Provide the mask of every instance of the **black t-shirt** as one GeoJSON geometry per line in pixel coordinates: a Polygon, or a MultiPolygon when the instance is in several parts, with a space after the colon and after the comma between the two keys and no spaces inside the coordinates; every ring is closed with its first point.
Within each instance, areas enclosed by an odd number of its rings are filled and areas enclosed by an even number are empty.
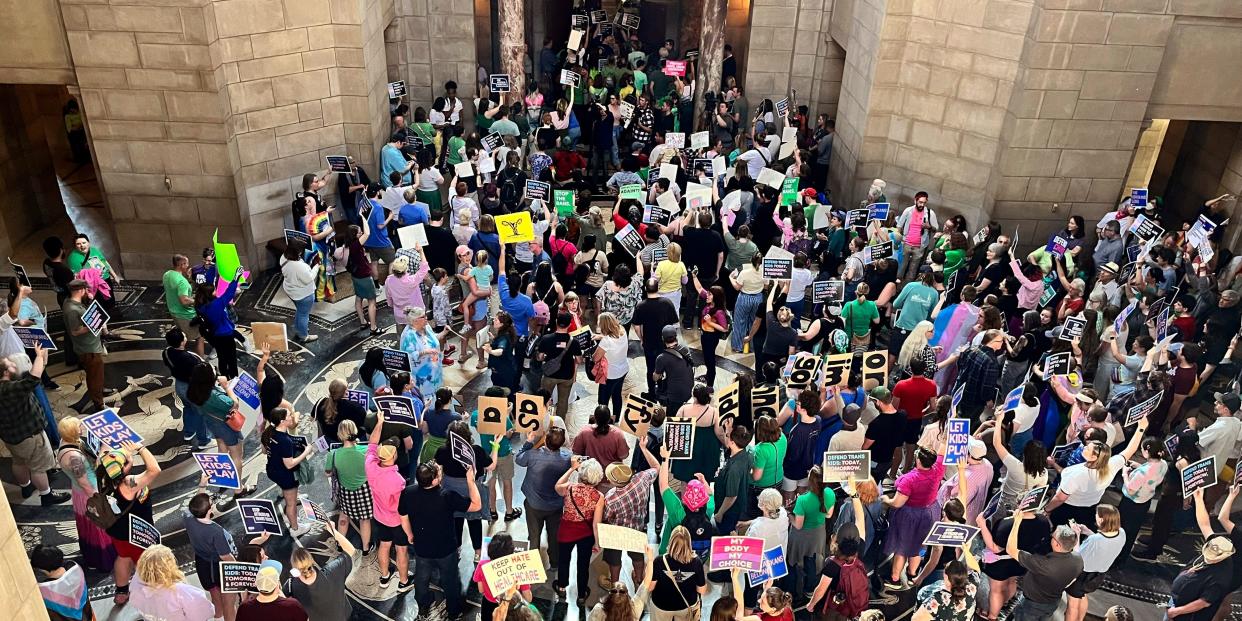
{"type": "Polygon", "coordinates": [[[774,313],[769,312],[766,319],[768,328],[763,347],[763,353],[770,356],[784,357],[789,355],[789,348],[797,343],[798,331],[792,326],[783,326],[777,320],[774,313]]]}
{"type": "Polygon", "coordinates": [[[901,411],[890,414],[881,413],[868,426],[864,437],[875,441],[869,448],[874,459],[880,463],[891,458],[893,451],[903,443],[903,431],[906,417],[901,411]]]}
{"type": "Polygon", "coordinates": [[[43,263],[44,274],[51,280],[58,295],[64,295],[67,293],[68,285],[75,277],[73,271],[63,262],[54,262],[49,259],[45,259],[43,263]]]}
{"type": "Polygon", "coordinates": [[[194,368],[203,360],[194,353],[186,350],[169,347],[164,350],[163,357],[165,365],[169,368],[172,375],[175,379],[180,381],[189,382],[194,368]]]}
{"type": "Polygon", "coordinates": [[[344,441],[339,437],[338,428],[342,421],[351,420],[356,424],[360,435],[365,433],[366,410],[357,403],[341,398],[336,404],[337,411],[333,422],[329,423],[325,420],[326,409],[328,398],[324,398],[315,406],[314,415],[319,427],[320,434],[326,437],[330,443],[340,442],[344,441]]]}
{"type": "Polygon", "coordinates": [[[421,488],[415,483],[405,488],[401,493],[398,505],[398,514],[409,517],[413,538],[414,555],[422,558],[437,559],[448,557],[456,551],[457,544],[454,537],[447,535],[453,532],[454,524],[453,513],[466,511],[470,504],[470,500],[455,492],[438,487],[429,490],[421,488]]]}
{"type": "Polygon", "coordinates": [[[1183,606],[1199,599],[1209,602],[1209,606],[1197,612],[1177,617],[1189,621],[1211,621],[1224,598],[1230,593],[1230,585],[1233,579],[1233,559],[1227,558],[1217,563],[1207,564],[1200,560],[1187,569],[1178,574],[1171,587],[1171,597],[1175,606],[1183,606]]]}
{"type": "Polygon", "coordinates": [[[538,344],[538,353],[543,354],[544,376],[552,379],[561,380],[572,379],[576,371],[575,356],[580,356],[581,352],[576,342],[566,333],[554,332],[541,338],[538,344]],[[548,372],[549,366],[557,357],[561,357],[560,367],[553,372],[548,372]]]}
{"type": "Polygon", "coordinates": [[[1205,353],[1201,360],[1213,361],[1220,360],[1227,349],[1230,341],[1239,330],[1242,305],[1237,305],[1227,308],[1213,308],[1206,321],[1206,333],[1203,339],[1205,347],[1205,353]]]}
{"type": "Polygon", "coordinates": [[[677,611],[686,609],[686,604],[694,604],[699,596],[696,590],[707,583],[701,559],[695,557],[688,563],[681,563],[667,555],[656,558],[652,576],[655,582],[655,586],[650,595],[650,602],[661,610],[668,611],[677,611]]]}
{"type": "Polygon", "coordinates": [[[632,320],[633,325],[641,326],[643,331],[642,342],[644,349],[651,351],[659,351],[663,349],[663,343],[661,333],[664,326],[675,325],[679,322],[678,312],[671,302],[664,298],[657,297],[644,299],[636,306],[632,320]]]}
{"type": "Polygon", "coordinates": [[[686,228],[683,232],[681,245],[683,249],[683,261],[690,267],[697,267],[699,271],[699,277],[701,281],[707,281],[715,279],[718,274],[717,269],[719,254],[726,251],[721,235],[709,229],[693,228],[686,228]]]}
{"type": "Polygon", "coordinates": [[[684,403],[690,398],[694,384],[693,369],[685,352],[680,351],[665,350],[656,357],[654,372],[664,374],[659,383],[659,394],[672,409],[684,403]]]}
{"type": "Polygon", "coordinates": [[[425,226],[425,230],[428,242],[424,249],[430,268],[443,268],[449,274],[455,273],[455,251],[458,243],[451,231],[440,226],[425,226]]]}
{"type": "MultiPolygon", "coordinates": [[[[451,445],[447,443],[436,451],[434,459],[442,468],[444,477],[466,477],[466,469],[453,456],[451,445]]],[[[472,445],[474,454],[476,477],[480,479],[485,475],[484,470],[492,464],[491,455],[478,445],[472,445]]]]}
{"type": "Polygon", "coordinates": [[[297,457],[304,449],[299,447],[299,440],[284,432],[276,431],[272,435],[267,447],[269,452],[266,469],[267,476],[282,489],[290,489],[297,486],[294,471],[284,465],[283,459],[297,457]]]}
{"type": "Polygon", "coordinates": [[[981,299],[987,295],[999,292],[1000,283],[1005,277],[1011,273],[1011,268],[1009,264],[997,263],[990,263],[985,266],[982,271],[979,282],[986,278],[989,282],[987,288],[980,290],[977,299],[981,299]]]}

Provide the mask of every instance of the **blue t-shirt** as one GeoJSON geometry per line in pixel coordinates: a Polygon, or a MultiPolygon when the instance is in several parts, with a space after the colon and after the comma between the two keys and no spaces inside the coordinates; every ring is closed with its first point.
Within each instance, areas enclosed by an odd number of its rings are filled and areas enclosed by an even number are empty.
{"type": "Polygon", "coordinates": [[[519,336],[524,336],[528,334],[529,321],[534,315],[533,301],[525,294],[510,295],[506,274],[501,273],[498,278],[498,289],[500,296],[502,309],[510,315],[513,320],[514,328],[519,336]]]}
{"type": "Polygon", "coordinates": [[[408,203],[401,207],[399,211],[399,219],[402,226],[409,226],[417,224],[429,224],[429,208],[425,203],[417,202],[412,204],[408,203]]]}
{"type": "Polygon", "coordinates": [[[434,410],[426,414],[424,421],[425,421],[428,427],[428,432],[432,437],[443,438],[447,438],[447,429],[450,424],[461,419],[452,409],[448,410],[434,410]]]}
{"type": "Polygon", "coordinates": [[[364,245],[367,248],[388,248],[392,247],[384,222],[387,217],[387,213],[383,206],[374,200],[371,200],[372,208],[367,220],[370,231],[370,235],[364,245]]]}
{"type": "MultiPolygon", "coordinates": [[[[380,181],[383,187],[387,188],[392,186],[389,177],[391,172],[401,172],[406,171],[407,161],[401,151],[390,144],[386,144],[381,150],[381,170],[380,181]]],[[[401,185],[409,185],[412,180],[411,173],[407,171],[401,176],[401,185]]]]}

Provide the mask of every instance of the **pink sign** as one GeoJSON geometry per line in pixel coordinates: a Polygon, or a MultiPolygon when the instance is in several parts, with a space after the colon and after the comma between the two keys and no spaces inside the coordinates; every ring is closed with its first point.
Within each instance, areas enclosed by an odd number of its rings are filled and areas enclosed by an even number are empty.
{"type": "Polygon", "coordinates": [[[664,75],[675,76],[685,76],[687,64],[686,61],[682,61],[666,60],[664,70],[664,75]]]}
{"type": "Polygon", "coordinates": [[[751,571],[762,571],[764,539],[752,537],[723,536],[725,537],[712,537],[709,571],[724,570],[739,568],[751,571]]]}

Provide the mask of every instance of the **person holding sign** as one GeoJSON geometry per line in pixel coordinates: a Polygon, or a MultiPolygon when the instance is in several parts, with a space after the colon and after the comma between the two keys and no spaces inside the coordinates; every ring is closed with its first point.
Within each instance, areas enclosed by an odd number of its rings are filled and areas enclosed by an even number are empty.
{"type": "MultiPolygon", "coordinates": [[[[486,558],[482,559],[476,567],[471,580],[478,585],[478,590],[483,597],[480,602],[481,613],[480,621],[488,621],[493,619],[498,603],[504,596],[498,593],[493,593],[487,582],[483,568],[490,563],[509,556],[515,553],[515,544],[511,534],[505,531],[501,531],[492,536],[488,544],[486,558]]],[[[518,585],[514,590],[520,592],[523,599],[528,603],[533,599],[531,584],[518,585]]]]}
{"type": "MultiPolygon", "coordinates": [[[[164,545],[155,545],[148,548],[137,563],[137,573],[131,585],[132,600],[130,608],[137,612],[145,619],[158,619],[166,621],[200,621],[217,616],[212,600],[203,589],[185,583],[185,576],[178,566],[178,562],[171,549],[164,545]]],[[[229,614],[230,620],[235,615],[229,614]]]]}
{"type": "MultiPolygon", "coordinates": [[[[1000,492],[1000,506],[1008,508],[1016,507],[1025,493],[1047,485],[1049,476],[1046,462],[1047,450],[1040,441],[1029,441],[1023,446],[1021,459],[1013,455],[1004,439],[1007,424],[993,424],[991,443],[1006,471],[1000,492]]],[[[996,412],[996,421],[1004,421],[1004,411],[999,407],[996,412]]]]}
{"type": "MultiPolygon", "coordinates": [[[[229,562],[236,561],[237,550],[232,535],[212,519],[212,500],[206,492],[207,478],[205,474],[199,484],[199,492],[190,499],[184,513],[184,526],[194,552],[195,571],[201,586],[207,590],[215,607],[215,616],[231,620],[235,617],[236,599],[232,594],[223,593],[220,566],[221,561],[229,562]]],[[[144,560],[150,556],[150,550],[143,556],[144,560]]],[[[141,572],[142,560],[138,565],[141,572]]]]}
{"type": "Polygon", "coordinates": [[[335,238],[336,248],[332,255],[336,262],[343,262],[351,278],[355,294],[355,311],[361,325],[370,328],[370,334],[374,336],[380,333],[376,323],[376,302],[377,294],[374,277],[375,273],[364,249],[364,244],[371,238],[370,218],[362,221],[361,229],[353,225],[346,226],[343,234],[335,238]]]}
{"type": "Polygon", "coordinates": [[[302,603],[310,619],[350,619],[353,609],[346,592],[346,580],[352,571],[358,552],[345,535],[339,531],[329,522],[326,528],[339,547],[339,552],[327,560],[321,569],[306,548],[298,547],[293,551],[290,562],[294,579],[290,581],[290,597],[302,603]]]}
{"type": "Polygon", "coordinates": [[[474,553],[474,563],[480,560],[483,541],[483,520],[490,519],[490,512],[484,508],[490,505],[489,488],[483,485],[482,479],[495,470],[499,445],[493,443],[491,452],[471,443],[471,429],[468,423],[459,419],[448,425],[447,432],[450,441],[435,451],[434,460],[441,468],[443,489],[468,498],[471,492],[466,480],[467,474],[473,474],[480,502],[479,508],[472,511],[454,511],[454,533],[460,547],[460,539],[463,526],[468,526],[474,553]],[[472,453],[468,461],[475,469],[470,471],[455,446],[468,447],[472,453]]]}
{"type": "Polygon", "coordinates": [[[1043,507],[1055,526],[1073,521],[1095,527],[1095,507],[1100,501],[1104,492],[1115,476],[1137,451],[1149,424],[1145,417],[1138,422],[1137,430],[1121,453],[1113,456],[1111,449],[1106,443],[1097,441],[1085,442],[1082,449],[1083,462],[1061,470],[1061,479],[1056,495],[1043,507]]]}
{"type": "Polygon", "coordinates": [[[578,552],[575,575],[578,592],[577,603],[583,607],[590,593],[588,578],[590,557],[597,540],[596,527],[602,520],[605,503],[602,494],[598,488],[603,478],[603,470],[598,461],[589,458],[582,460],[575,456],[570,459],[570,466],[555,484],[556,493],[564,498],[563,509],[557,536],[559,554],[557,578],[554,587],[559,598],[565,599],[570,576],[569,564],[575,548],[578,552]],[[578,473],[577,481],[570,483],[570,476],[578,473]]]}
{"type": "Polygon", "coordinates": [[[95,472],[99,485],[97,493],[88,504],[87,516],[94,522],[104,528],[113,541],[117,556],[113,569],[115,585],[114,605],[123,606],[129,599],[129,584],[135,565],[144,552],[142,548],[130,543],[130,514],[153,524],[153,500],[150,493],[150,487],[162,471],[157,459],[145,446],[125,441],[124,446],[107,450],[99,459],[95,472]],[[135,456],[140,457],[145,467],[141,475],[131,475],[135,456]],[[96,498],[103,499],[107,504],[103,507],[95,506],[96,498]],[[111,507],[119,507],[119,513],[111,507]]]}
{"type": "MultiPolygon", "coordinates": [[[[1171,537],[1174,521],[1179,511],[1183,509],[1186,498],[1184,491],[1184,472],[1193,465],[1204,460],[1198,441],[1198,433],[1192,429],[1184,429],[1173,437],[1178,438],[1167,458],[1173,462],[1160,489],[1160,496],[1151,519],[1150,534],[1143,549],[1132,551],[1131,556],[1137,559],[1155,560],[1163,553],[1165,545],[1171,537]]],[[[1164,449],[1169,450],[1167,442],[1164,449]]]]}
{"type": "Polygon", "coordinates": [[[405,310],[409,325],[401,331],[400,349],[409,355],[411,364],[411,376],[416,383],[420,395],[434,395],[443,382],[443,371],[439,338],[428,324],[425,308],[412,307],[405,310]]]}
{"type": "MultiPolygon", "coordinates": [[[[234,393],[232,384],[223,376],[217,376],[213,367],[208,362],[200,362],[194,367],[186,394],[187,400],[199,409],[216,441],[218,452],[229,454],[235,465],[244,463],[243,447],[244,438],[240,431],[244,423],[244,418],[239,409],[240,401],[234,393]]],[[[240,497],[253,492],[253,487],[248,486],[234,492],[235,496],[240,497]]]]}
{"type": "Polygon", "coordinates": [[[38,492],[43,507],[67,502],[71,495],[64,492],[51,492],[47,472],[57,466],[47,432],[47,417],[35,396],[41,385],[39,377],[46,365],[47,350],[36,344],[36,354],[33,365],[28,372],[21,372],[13,360],[6,358],[0,359],[0,401],[5,407],[4,420],[0,427],[0,439],[13,457],[12,465],[14,481],[21,490],[23,500],[38,492]]]}
{"type": "MultiPolygon", "coordinates": [[[[68,284],[69,295],[62,304],[62,312],[67,338],[73,341],[73,350],[78,356],[81,368],[85,371],[88,396],[96,411],[104,409],[103,393],[104,387],[104,357],[107,353],[100,338],[100,334],[106,332],[106,326],[96,334],[84,321],[90,302],[87,298],[88,285],[85,280],[75,279],[68,284]]],[[[12,310],[6,317],[16,317],[12,310]]],[[[29,292],[29,287],[23,287],[21,291],[29,292]]]]}
{"type": "Polygon", "coordinates": [[[588,621],[606,621],[610,619],[618,619],[622,621],[639,621],[650,596],[654,564],[655,549],[648,544],[642,572],[642,579],[635,581],[636,591],[631,597],[625,584],[614,580],[613,585],[591,610],[588,616],[588,621]]]}
{"type": "Polygon", "coordinates": [[[83,427],[79,418],[68,416],[61,419],[58,425],[61,444],[56,453],[57,465],[70,477],[78,546],[81,557],[79,563],[88,568],[101,572],[110,571],[117,557],[108,534],[87,516],[87,501],[98,489],[97,477],[91,467],[91,460],[82,449],[82,437],[83,427]]]}
{"type": "MultiPolygon", "coordinates": [[[[261,435],[261,447],[268,456],[266,468],[266,474],[280,489],[285,502],[285,514],[291,534],[296,537],[306,533],[312,525],[309,521],[304,527],[299,526],[298,515],[299,502],[298,497],[299,485],[305,478],[302,463],[315,454],[315,446],[308,442],[303,445],[303,439],[292,436],[289,432],[298,428],[299,418],[298,412],[279,407],[272,410],[265,418],[266,423],[261,435]]],[[[310,467],[308,462],[304,468],[309,471],[310,467]]]]}
{"type": "MultiPolygon", "coordinates": [[[[792,595],[779,588],[772,586],[773,580],[769,579],[763,583],[761,592],[757,593],[757,614],[746,614],[740,609],[735,617],[736,621],[793,621],[792,595]]],[[[741,568],[733,568],[731,572],[734,599],[740,602],[744,600],[744,591],[742,583],[742,577],[747,571],[741,568]]],[[[748,605],[747,610],[754,609],[748,605]]]]}
{"type": "Polygon", "coordinates": [[[1083,559],[1074,551],[1078,543],[1078,536],[1068,524],[1055,527],[1051,539],[1051,552],[1047,554],[1035,554],[1019,549],[1018,543],[1023,520],[1034,517],[1033,513],[1015,510],[1012,515],[1012,527],[1005,545],[1005,552],[1028,571],[1021,579],[1022,597],[1009,618],[1019,621],[1051,618],[1058,606],[1066,589],[1079,577],[1083,569],[1083,559]]]}
{"type": "Polygon", "coordinates": [[[236,324],[229,312],[229,308],[237,294],[240,280],[244,270],[239,265],[232,280],[221,294],[217,297],[215,285],[205,283],[198,286],[195,292],[195,306],[203,322],[200,329],[217,354],[220,373],[231,379],[238,376],[237,357],[237,344],[244,341],[236,329],[236,324]]]}

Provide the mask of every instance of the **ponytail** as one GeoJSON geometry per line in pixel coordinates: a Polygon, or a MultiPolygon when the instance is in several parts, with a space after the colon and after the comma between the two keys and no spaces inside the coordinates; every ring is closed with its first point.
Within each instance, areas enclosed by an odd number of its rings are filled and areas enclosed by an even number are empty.
{"type": "Polygon", "coordinates": [[[453,390],[443,387],[436,390],[435,395],[435,409],[440,410],[444,409],[451,404],[453,397],[453,390]]]}
{"type": "Polygon", "coordinates": [[[964,563],[958,560],[952,560],[946,567],[944,571],[945,584],[955,606],[964,601],[967,596],[968,576],[966,567],[964,563]]]}
{"type": "Polygon", "coordinates": [[[604,405],[599,405],[594,412],[594,419],[595,427],[593,431],[595,436],[604,436],[608,434],[610,430],[611,418],[611,412],[608,406],[604,405]]]}
{"type": "Polygon", "coordinates": [[[285,420],[289,413],[285,408],[277,407],[270,411],[265,417],[266,424],[261,433],[261,448],[265,454],[270,454],[270,445],[277,426],[285,420]]]}

